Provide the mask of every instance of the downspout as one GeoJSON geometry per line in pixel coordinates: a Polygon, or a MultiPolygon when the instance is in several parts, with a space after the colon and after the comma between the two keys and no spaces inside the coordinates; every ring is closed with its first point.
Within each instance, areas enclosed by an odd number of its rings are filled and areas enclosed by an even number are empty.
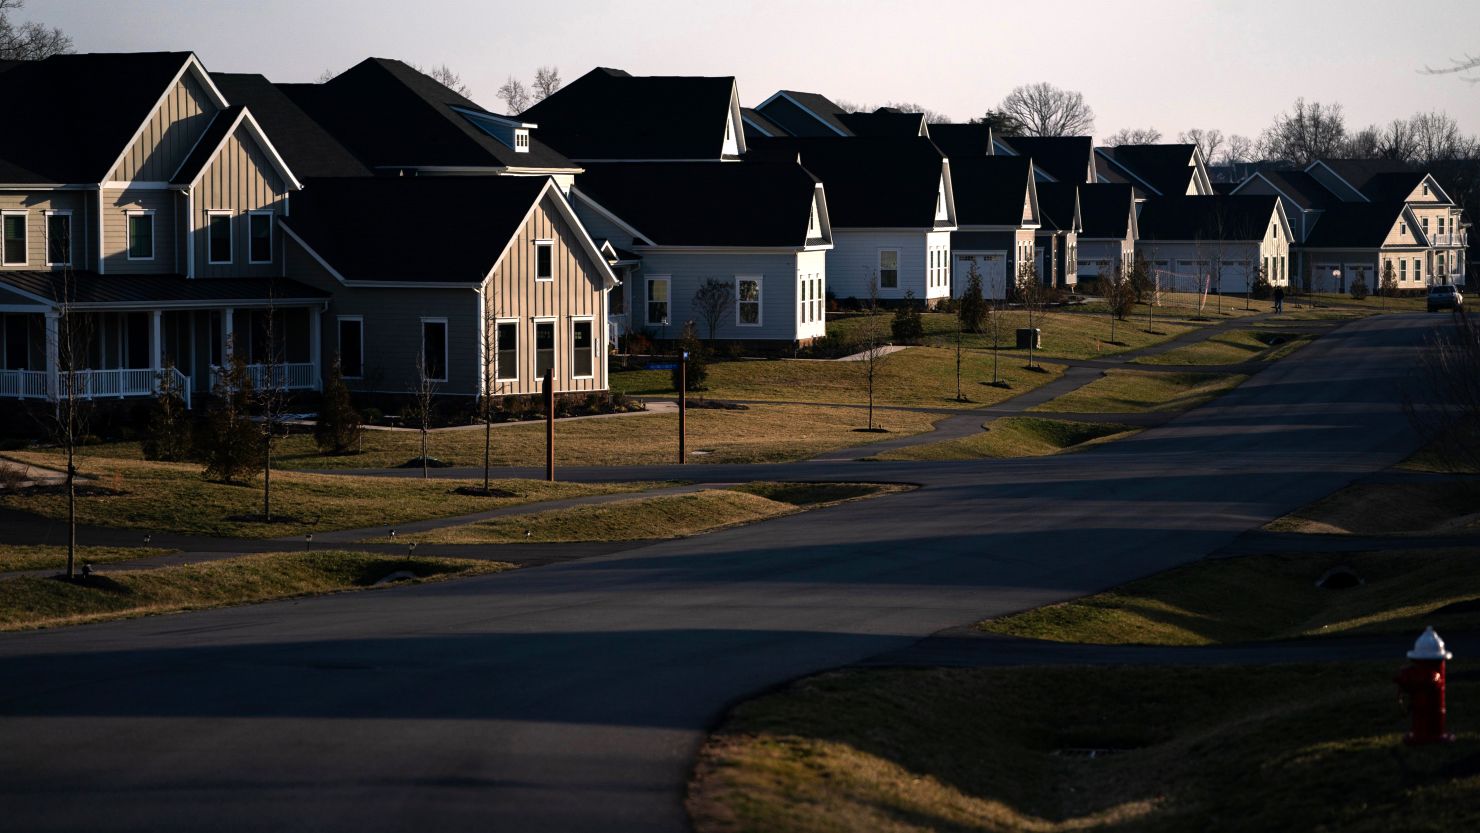
{"type": "Polygon", "coordinates": [[[98,246],[96,255],[97,271],[100,275],[105,273],[104,240],[104,211],[103,184],[99,183],[97,189],[97,234],[98,246]]]}
{"type": "Polygon", "coordinates": [[[186,251],[186,268],[185,272],[187,279],[193,279],[195,266],[194,237],[193,192],[193,184],[185,188],[185,215],[186,251]]]}

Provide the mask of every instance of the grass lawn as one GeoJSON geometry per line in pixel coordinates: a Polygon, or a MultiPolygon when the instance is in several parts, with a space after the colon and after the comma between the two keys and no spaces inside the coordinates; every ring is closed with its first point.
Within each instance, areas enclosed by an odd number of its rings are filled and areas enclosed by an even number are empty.
{"type": "Polygon", "coordinates": [[[1275,531],[1308,533],[1373,535],[1399,533],[1464,532],[1480,528],[1480,513],[1477,509],[1477,499],[1480,495],[1480,482],[1472,478],[1461,481],[1421,481],[1409,483],[1362,483],[1354,484],[1268,524],[1266,528],[1275,531]]]}
{"type": "Polygon", "coordinates": [[[195,564],[101,574],[83,582],[26,577],[0,582],[0,629],[10,630],[65,625],[258,602],[368,588],[395,571],[410,571],[420,581],[484,574],[512,568],[510,564],[476,560],[390,556],[336,551],[281,553],[247,556],[195,564]]]}
{"type": "MultiPolygon", "coordinates": [[[[0,544],[0,572],[58,569],[65,569],[67,549],[65,545],[22,545],[0,544]]],[[[75,564],[78,571],[85,562],[97,565],[125,561],[167,554],[174,551],[161,548],[88,546],[78,548],[75,564]]]]}
{"type": "MultiPolygon", "coordinates": [[[[822,674],[737,707],[704,747],[686,801],[698,833],[834,833],[838,831],[1238,831],[1330,831],[1462,830],[1480,827],[1480,734],[1473,719],[1456,719],[1457,743],[1409,749],[1399,741],[1407,720],[1394,703],[1393,663],[1241,668],[1107,668],[852,670],[822,674]]],[[[1480,682],[1450,678],[1451,703],[1480,699],[1480,682]]]]}
{"type": "MultiPolygon", "coordinates": [[[[1372,310],[1379,312],[1387,311],[1398,312],[1425,311],[1427,300],[1425,295],[1384,298],[1371,295],[1360,301],[1354,299],[1348,294],[1313,293],[1318,304],[1335,304],[1372,310]]],[[[1287,308],[1289,307],[1289,299],[1286,300],[1287,308]]]]}
{"type": "Polygon", "coordinates": [[[1420,633],[1426,624],[1441,631],[1480,627],[1480,602],[1439,614],[1440,608],[1480,599],[1480,565],[1473,550],[1454,549],[1287,556],[1266,555],[1204,560],[1129,583],[1105,592],[980,623],[982,630],[1027,638],[1090,643],[1192,645],[1375,631],[1420,633]],[[1346,589],[1321,589],[1314,584],[1333,567],[1347,566],[1366,583],[1346,589]]]}
{"type": "Polygon", "coordinates": [[[397,540],[444,544],[487,544],[521,542],[625,541],[684,537],[721,528],[754,522],[842,501],[891,492],[904,488],[872,484],[804,484],[754,483],[732,489],[708,489],[687,494],[663,495],[499,518],[402,537],[397,540]]]}
{"type": "Polygon", "coordinates": [[[1186,410],[1206,403],[1242,383],[1248,376],[1231,374],[1151,372],[1111,370],[1098,380],[1053,400],[1029,409],[1036,412],[1093,413],[1119,413],[1186,410]]]}
{"type": "Polygon", "coordinates": [[[1234,330],[1216,335],[1199,343],[1192,344],[1159,354],[1137,358],[1131,363],[1158,365],[1225,365],[1256,361],[1272,361],[1285,357],[1314,338],[1312,334],[1288,333],[1266,330],[1234,330]]]}
{"type": "Polygon", "coordinates": [[[1139,430],[1114,423],[1077,422],[1027,417],[1005,417],[985,424],[983,433],[965,438],[905,447],[886,452],[873,459],[894,460],[957,460],[1041,456],[1076,450],[1129,436],[1139,430]]]}
{"type": "MultiPolygon", "coordinates": [[[[992,356],[968,352],[962,356],[962,388],[969,402],[957,402],[955,351],[920,346],[888,355],[879,365],[875,391],[875,404],[908,406],[969,407],[996,403],[1057,378],[1064,368],[1054,365],[1044,365],[1045,372],[1026,370],[1023,361],[1004,355],[999,363],[999,375],[1012,386],[1009,390],[978,384],[992,379],[992,356]]],[[[863,363],[814,360],[753,360],[710,363],[706,390],[700,395],[717,399],[862,404],[867,402],[863,363]]],[[[628,371],[610,374],[612,389],[634,395],[675,395],[669,371],[628,371]]]]}
{"type": "MultiPolygon", "coordinates": [[[[508,496],[484,497],[457,494],[452,490],[459,485],[481,486],[481,482],[325,475],[296,472],[273,472],[275,510],[292,519],[268,524],[252,520],[234,520],[261,512],[262,487],[230,485],[205,481],[197,464],[83,457],[78,462],[80,473],[96,477],[95,483],[121,494],[81,497],[77,502],[79,523],[144,530],[250,538],[269,537],[461,515],[508,505],[653,488],[652,483],[577,484],[518,479],[499,480],[491,484],[508,496]]],[[[0,506],[58,519],[66,518],[66,498],[57,492],[0,495],[0,506]]],[[[41,466],[54,466],[60,461],[56,455],[12,451],[8,456],[41,466]]]]}
{"type": "Polygon", "coordinates": [[[1298,304],[1287,298],[1285,305],[1285,311],[1266,323],[1276,326],[1283,321],[1337,321],[1364,318],[1379,312],[1378,310],[1320,307],[1313,309],[1306,306],[1303,301],[1298,304]]]}

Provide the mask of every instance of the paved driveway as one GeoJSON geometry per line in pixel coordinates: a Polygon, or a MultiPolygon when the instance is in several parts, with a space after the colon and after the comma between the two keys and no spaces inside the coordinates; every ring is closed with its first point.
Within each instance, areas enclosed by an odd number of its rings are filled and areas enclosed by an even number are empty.
{"type": "Polygon", "coordinates": [[[464,581],[0,637],[0,828],[21,830],[679,831],[687,827],[682,801],[686,777],[705,731],[737,700],[794,677],[904,648],[934,632],[978,618],[1093,591],[1214,552],[1242,532],[1406,455],[1416,445],[1398,403],[1419,343],[1438,319],[1411,314],[1358,321],[1296,353],[1216,402],[1132,438],[1078,454],[1039,459],[938,464],[816,462],[779,466],[625,469],[626,476],[880,478],[921,483],[921,490],[599,557],[464,581]]]}

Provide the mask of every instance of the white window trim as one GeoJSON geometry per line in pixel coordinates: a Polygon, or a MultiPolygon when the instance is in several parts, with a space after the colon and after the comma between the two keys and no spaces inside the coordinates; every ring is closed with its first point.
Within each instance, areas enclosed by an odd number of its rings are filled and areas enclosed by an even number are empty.
{"type": "Polygon", "coordinates": [[[53,209],[43,211],[44,264],[48,266],[73,266],[73,249],[72,236],[73,232],[72,209],[53,209]],[[67,260],[63,261],[51,262],[50,216],[67,216],[68,232],[67,260]]]}
{"type": "Polygon", "coordinates": [[[644,299],[644,322],[650,326],[668,326],[673,318],[672,281],[671,275],[651,275],[646,278],[645,287],[646,291],[644,299]],[[655,321],[650,318],[652,299],[652,285],[654,281],[663,281],[667,287],[667,294],[666,303],[668,307],[668,316],[666,320],[660,321],[655,321]]]}
{"type": "Polygon", "coordinates": [[[570,346],[572,351],[570,367],[572,379],[581,380],[587,380],[594,379],[596,374],[597,355],[597,331],[595,325],[595,320],[593,316],[572,316],[570,323],[570,346]],[[582,322],[590,324],[591,330],[591,373],[584,375],[576,375],[575,351],[576,347],[575,330],[575,324],[582,322]]]}
{"type": "Polygon", "coordinates": [[[532,348],[534,361],[532,365],[536,382],[542,382],[543,375],[538,368],[539,353],[538,340],[539,325],[543,323],[550,324],[554,343],[551,350],[552,356],[552,378],[558,387],[560,377],[559,354],[559,320],[557,316],[531,316],[532,326],[532,348]]]}
{"type": "Polygon", "coordinates": [[[206,214],[207,220],[205,228],[206,234],[206,241],[207,261],[208,265],[231,265],[234,260],[234,225],[232,221],[232,212],[228,210],[207,210],[206,214]],[[212,259],[211,232],[211,223],[215,217],[226,217],[228,232],[227,238],[228,246],[227,258],[223,260],[212,259]]]}
{"type": "Polygon", "coordinates": [[[535,253],[535,280],[539,282],[553,282],[555,269],[554,262],[553,239],[539,239],[534,241],[535,253]],[[550,274],[545,277],[540,277],[538,273],[539,253],[542,248],[548,250],[550,254],[550,274]]]}
{"type": "Polygon", "coordinates": [[[254,265],[271,264],[273,260],[275,237],[275,212],[268,210],[254,210],[248,212],[247,241],[247,262],[254,265]],[[268,218],[268,260],[257,260],[252,258],[252,217],[264,216],[268,218]]]}
{"type": "Polygon", "coordinates": [[[363,316],[359,315],[342,315],[336,317],[336,331],[335,329],[337,358],[340,363],[340,370],[343,378],[349,380],[359,380],[364,378],[364,370],[366,363],[365,348],[365,328],[363,316]],[[355,321],[359,323],[360,359],[360,375],[355,375],[344,374],[342,361],[343,355],[343,335],[342,324],[347,321],[355,321]]]}
{"type": "Polygon", "coordinates": [[[878,287],[881,291],[887,289],[892,291],[896,291],[900,288],[901,256],[900,258],[901,250],[897,248],[879,248],[877,251],[876,264],[878,287]],[[882,255],[886,252],[893,252],[895,256],[895,285],[892,287],[886,287],[883,283],[883,275],[884,269],[882,265],[882,255]]]}
{"type": "Polygon", "coordinates": [[[755,328],[763,326],[764,320],[764,288],[762,275],[734,275],[735,323],[736,327],[755,328]],[[742,303],[740,289],[741,281],[755,281],[757,289],[757,298],[755,302],[757,309],[757,319],[755,323],[744,323],[740,312],[742,303]]]}
{"type": "Polygon", "coordinates": [[[518,382],[521,363],[519,326],[521,322],[519,318],[495,318],[494,324],[495,328],[494,337],[494,382],[518,382]],[[515,328],[514,343],[514,365],[515,375],[511,377],[504,377],[499,374],[499,356],[501,348],[498,338],[498,327],[505,324],[513,324],[515,328]]]}
{"type": "MultiPolygon", "coordinates": [[[[30,233],[29,228],[29,212],[25,210],[5,210],[0,212],[0,218],[15,216],[23,217],[23,230],[24,236],[22,250],[23,259],[19,261],[10,261],[4,260],[3,243],[3,238],[0,238],[0,265],[7,266],[29,266],[30,233]]],[[[3,220],[0,220],[0,231],[3,231],[3,220]]]]}
{"type": "Polygon", "coordinates": [[[425,359],[424,352],[426,343],[425,338],[426,324],[439,323],[443,326],[444,335],[443,354],[443,376],[439,378],[428,377],[428,381],[447,382],[450,375],[450,329],[447,317],[422,317],[420,321],[421,329],[420,337],[421,343],[417,354],[422,356],[422,365],[419,369],[419,375],[425,373],[425,359]]]}
{"type": "Polygon", "coordinates": [[[156,212],[152,209],[126,210],[125,248],[126,260],[140,262],[154,260],[157,252],[157,224],[154,216],[156,212]],[[133,239],[132,230],[133,217],[142,217],[149,218],[151,253],[146,257],[133,255],[132,246],[133,239]]]}

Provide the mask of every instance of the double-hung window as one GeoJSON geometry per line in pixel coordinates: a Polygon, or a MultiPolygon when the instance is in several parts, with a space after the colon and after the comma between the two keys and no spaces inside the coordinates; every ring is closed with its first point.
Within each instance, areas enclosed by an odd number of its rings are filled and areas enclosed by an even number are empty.
{"type": "Polygon", "coordinates": [[[228,264],[232,262],[232,251],[231,216],[229,212],[213,212],[207,213],[208,260],[209,264],[228,264]]]}
{"type": "Polygon", "coordinates": [[[273,232],[274,216],[272,212],[259,211],[249,213],[248,218],[249,225],[248,234],[248,262],[254,264],[263,264],[272,262],[273,248],[273,232]]]}
{"type": "Polygon", "coordinates": [[[447,352],[448,348],[446,319],[422,319],[422,347],[421,352],[422,372],[427,381],[447,381],[447,352]]]}
{"type": "Polygon", "coordinates": [[[666,277],[652,277],[647,280],[647,301],[646,322],[650,325],[665,325],[669,323],[670,311],[669,297],[670,293],[670,280],[666,277]]]}
{"type": "Polygon", "coordinates": [[[127,241],[127,260],[152,260],[154,256],[154,215],[152,211],[129,211],[127,215],[128,236],[127,241]]]}
{"type": "Polygon", "coordinates": [[[880,249],[878,255],[879,287],[883,289],[898,289],[899,267],[899,251],[892,249],[880,249]]]}
{"type": "Polygon", "coordinates": [[[1422,259],[1414,258],[1413,261],[1413,279],[1417,281],[1423,279],[1422,259]]]}
{"type": "Polygon", "coordinates": [[[495,327],[495,342],[496,364],[495,376],[497,381],[514,381],[518,379],[518,321],[497,321],[495,327]]]}
{"type": "Polygon", "coordinates": [[[71,213],[67,211],[47,211],[46,215],[47,265],[54,266],[66,266],[71,264],[71,213]]]}
{"type": "Polygon", "coordinates": [[[594,374],[594,323],[592,319],[577,319],[572,321],[571,344],[571,375],[575,378],[591,378],[594,374]]]}
{"type": "Polygon", "coordinates": [[[556,347],[556,322],[552,320],[535,320],[535,372],[537,377],[542,379],[547,370],[553,372],[555,367],[556,347]]]}
{"type": "Polygon", "coordinates": [[[363,319],[358,316],[338,318],[338,359],[341,373],[344,378],[351,379],[362,378],[364,373],[364,354],[363,319]]]}
{"type": "Polygon", "coordinates": [[[535,242],[535,278],[539,281],[553,281],[553,240],[540,240],[535,242]]]}
{"type": "Polygon", "coordinates": [[[0,262],[4,265],[25,265],[27,261],[27,212],[3,212],[0,216],[0,226],[3,226],[3,250],[0,250],[0,262]]]}
{"type": "Polygon", "coordinates": [[[736,276],[736,322],[738,326],[760,326],[762,322],[761,293],[762,280],[759,276],[736,276]]]}

